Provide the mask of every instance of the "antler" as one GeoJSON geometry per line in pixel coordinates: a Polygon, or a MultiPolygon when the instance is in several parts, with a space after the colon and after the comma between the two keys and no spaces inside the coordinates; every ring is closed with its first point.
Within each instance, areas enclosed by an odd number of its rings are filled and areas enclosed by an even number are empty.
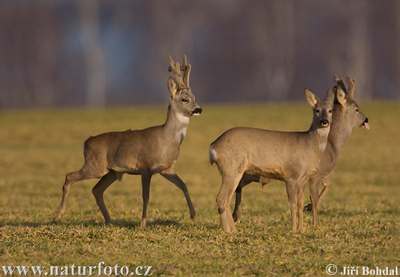
{"type": "Polygon", "coordinates": [[[170,63],[168,68],[169,69],[167,70],[173,74],[181,75],[181,68],[179,62],[175,62],[171,56],[169,56],[169,63],[170,63]]]}
{"type": "Polygon", "coordinates": [[[335,74],[335,81],[338,87],[339,86],[346,94],[348,93],[348,89],[347,89],[345,84],[343,80],[341,79],[343,78],[337,77],[339,76],[335,74]]]}
{"type": "Polygon", "coordinates": [[[170,77],[170,79],[173,79],[178,85],[179,86],[183,86],[185,85],[183,81],[183,75],[182,68],[179,62],[175,62],[171,56],[169,56],[169,64],[168,71],[171,72],[170,77]]]}
{"type": "Polygon", "coordinates": [[[189,87],[190,87],[190,76],[191,68],[191,64],[188,63],[188,60],[186,55],[184,55],[183,66],[184,75],[183,80],[186,86],[189,87]]]}
{"type": "Polygon", "coordinates": [[[349,96],[353,98],[355,94],[355,80],[348,76],[346,78],[348,85],[348,89],[349,87],[348,92],[349,96]]]}
{"type": "Polygon", "coordinates": [[[190,85],[190,78],[191,66],[188,62],[187,56],[185,54],[183,60],[182,66],[179,62],[175,62],[171,56],[169,56],[169,63],[168,71],[172,73],[170,78],[173,78],[180,86],[185,87],[189,87],[190,85]]]}

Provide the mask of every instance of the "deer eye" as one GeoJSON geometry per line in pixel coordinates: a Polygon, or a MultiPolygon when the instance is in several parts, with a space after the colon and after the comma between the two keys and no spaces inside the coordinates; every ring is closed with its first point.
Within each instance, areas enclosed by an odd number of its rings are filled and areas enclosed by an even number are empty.
{"type": "Polygon", "coordinates": [[[355,110],[357,112],[359,112],[359,108],[356,107],[355,110]]]}
{"type": "Polygon", "coordinates": [[[330,113],[332,113],[332,109],[331,109],[327,111],[330,113]]]}
{"type": "Polygon", "coordinates": [[[321,110],[320,109],[316,109],[315,111],[317,114],[321,112],[321,110]]]}
{"type": "Polygon", "coordinates": [[[186,98],[182,98],[181,100],[183,103],[187,103],[190,101],[186,98]]]}

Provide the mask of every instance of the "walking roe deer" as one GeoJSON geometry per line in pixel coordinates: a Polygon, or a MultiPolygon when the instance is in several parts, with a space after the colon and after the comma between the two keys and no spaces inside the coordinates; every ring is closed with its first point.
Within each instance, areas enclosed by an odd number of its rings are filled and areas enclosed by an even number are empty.
{"type": "Polygon", "coordinates": [[[222,177],[222,183],[216,200],[221,223],[224,231],[230,233],[235,231],[234,221],[230,209],[230,204],[233,194],[243,179],[256,179],[265,185],[273,178],[285,182],[290,207],[292,222],[292,232],[303,232],[303,223],[304,187],[311,177],[317,172],[321,155],[325,149],[331,122],[334,93],[331,89],[323,103],[311,91],[306,89],[305,94],[307,101],[313,109],[313,117],[311,125],[308,131],[296,132],[274,131],[254,128],[238,127],[227,130],[210,145],[210,164],[216,163],[222,177]]]}
{"type": "Polygon", "coordinates": [[[191,115],[200,115],[202,110],[197,103],[189,82],[191,67],[185,55],[183,64],[176,62],[170,57],[170,63],[169,68],[170,76],[167,83],[170,95],[167,118],[164,124],[140,130],[130,130],[119,132],[108,132],[87,139],[84,144],[84,165],[80,170],[67,174],[63,188],[62,198],[55,219],[60,219],[65,210],[67,197],[72,183],[91,178],[101,178],[97,184],[93,187],[92,191],[106,224],[110,223],[110,216],[103,199],[103,193],[115,180],[120,178],[124,173],[137,175],[141,175],[143,204],[141,227],[146,227],[147,210],[149,199],[151,175],[158,173],[182,190],[186,199],[191,218],[195,218],[195,211],[186,185],[182,179],[175,173],[174,166],[179,154],[180,146],[185,136],[191,115]]]}
{"type": "MultiPolygon", "coordinates": [[[[334,103],[331,128],[328,137],[328,143],[322,156],[318,173],[313,178],[310,183],[310,194],[311,202],[304,207],[304,211],[313,211],[313,224],[315,227],[318,223],[318,210],[321,197],[325,194],[328,184],[329,176],[335,167],[341,149],[345,142],[351,134],[353,128],[360,126],[369,130],[368,119],[359,109],[358,104],[354,101],[355,89],[355,81],[349,77],[347,77],[348,88],[342,79],[336,77],[334,90],[336,91],[336,98],[334,103]],[[322,184],[322,190],[319,189],[322,184]]],[[[242,197],[242,189],[252,182],[260,182],[259,178],[242,178],[236,191],[235,208],[234,206],[233,218],[235,222],[239,220],[240,216],[240,205],[242,197]]]]}

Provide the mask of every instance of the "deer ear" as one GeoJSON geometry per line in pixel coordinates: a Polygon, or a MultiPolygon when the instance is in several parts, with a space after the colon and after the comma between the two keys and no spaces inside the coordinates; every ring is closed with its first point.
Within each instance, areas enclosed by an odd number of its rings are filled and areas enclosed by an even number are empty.
{"type": "Polygon", "coordinates": [[[347,100],[346,99],[346,95],[344,91],[339,87],[341,86],[338,86],[336,90],[336,97],[340,105],[345,106],[347,100]]]}
{"type": "Polygon", "coordinates": [[[170,96],[172,99],[175,98],[177,91],[177,85],[175,81],[171,78],[169,79],[168,80],[168,89],[170,93],[170,96]]]}
{"type": "Polygon", "coordinates": [[[305,89],[304,94],[305,92],[305,96],[307,101],[311,107],[315,108],[319,101],[318,97],[308,89],[305,89]]]}
{"type": "Polygon", "coordinates": [[[327,96],[326,101],[331,108],[334,104],[335,94],[333,89],[330,89],[328,92],[327,96]]]}

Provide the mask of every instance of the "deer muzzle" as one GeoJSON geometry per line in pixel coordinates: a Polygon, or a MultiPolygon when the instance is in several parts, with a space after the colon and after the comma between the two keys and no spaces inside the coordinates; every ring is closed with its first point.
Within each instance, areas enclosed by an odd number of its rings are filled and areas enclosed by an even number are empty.
{"type": "Polygon", "coordinates": [[[197,107],[192,111],[192,115],[196,116],[201,114],[202,112],[202,108],[201,107],[197,107]]]}
{"type": "Polygon", "coordinates": [[[320,121],[320,126],[324,128],[329,126],[329,121],[325,119],[324,119],[320,121]]]}
{"type": "Polygon", "coordinates": [[[370,129],[368,121],[368,120],[367,116],[364,121],[361,125],[361,127],[362,127],[368,130],[370,129]]]}

